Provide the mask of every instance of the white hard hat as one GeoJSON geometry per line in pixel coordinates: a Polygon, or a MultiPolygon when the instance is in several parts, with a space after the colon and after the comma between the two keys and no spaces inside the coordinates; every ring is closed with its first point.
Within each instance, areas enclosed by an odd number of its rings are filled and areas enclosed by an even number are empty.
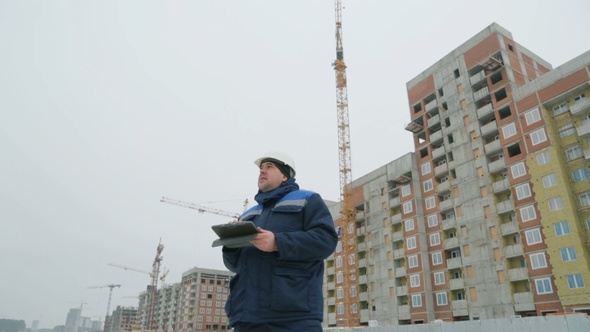
{"type": "Polygon", "coordinates": [[[270,151],[261,157],[255,160],[254,162],[256,166],[260,167],[261,162],[266,159],[271,159],[279,162],[283,164],[288,166],[291,170],[291,176],[294,177],[296,173],[295,164],[294,160],[291,157],[284,153],[276,151],[270,151]]]}

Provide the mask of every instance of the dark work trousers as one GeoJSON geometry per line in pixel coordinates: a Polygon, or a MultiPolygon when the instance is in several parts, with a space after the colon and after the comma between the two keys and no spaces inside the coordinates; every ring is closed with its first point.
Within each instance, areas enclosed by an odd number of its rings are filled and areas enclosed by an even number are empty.
{"type": "Polygon", "coordinates": [[[284,322],[270,323],[258,324],[242,323],[238,323],[234,325],[234,332],[322,332],[321,322],[317,320],[306,320],[304,321],[296,321],[284,322]]]}

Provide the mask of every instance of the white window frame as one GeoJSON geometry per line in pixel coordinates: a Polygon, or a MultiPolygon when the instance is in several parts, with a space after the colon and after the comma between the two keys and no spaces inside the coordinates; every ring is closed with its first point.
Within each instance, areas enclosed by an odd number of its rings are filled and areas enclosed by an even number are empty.
{"type": "Polygon", "coordinates": [[[429,235],[430,245],[432,246],[436,246],[441,244],[440,235],[438,232],[434,233],[429,235]]]}
{"type": "Polygon", "coordinates": [[[405,197],[411,194],[411,186],[408,184],[401,186],[401,196],[404,197],[405,197]]]}
{"type": "Polygon", "coordinates": [[[555,174],[556,173],[551,173],[542,177],[542,180],[544,188],[548,188],[557,185],[557,178],[555,174]]]}
{"type": "Polygon", "coordinates": [[[569,109],[566,102],[564,102],[552,108],[553,114],[555,116],[563,113],[569,110],[569,109]]]}
{"type": "Polygon", "coordinates": [[[427,217],[428,225],[429,227],[433,227],[437,225],[438,225],[438,216],[437,214],[433,214],[428,216],[427,217]]]}
{"type": "Polygon", "coordinates": [[[436,253],[432,253],[431,258],[432,258],[432,262],[433,266],[440,265],[443,263],[442,254],[441,252],[434,252],[436,253]]]}
{"type": "Polygon", "coordinates": [[[436,292],[437,305],[440,306],[447,305],[448,303],[447,293],[445,292],[438,292],[437,294],[436,292]]]}
{"type": "Polygon", "coordinates": [[[430,191],[434,189],[433,183],[433,179],[427,179],[423,184],[423,188],[424,192],[426,192],[430,191]]]}
{"type": "Polygon", "coordinates": [[[566,158],[568,161],[576,159],[581,157],[582,155],[582,150],[580,146],[581,145],[575,145],[565,149],[565,152],[566,158]]]}
{"type": "Polygon", "coordinates": [[[568,221],[567,220],[564,220],[557,222],[554,224],[554,228],[556,236],[563,236],[571,233],[571,232],[568,221]]]}
{"type": "Polygon", "coordinates": [[[530,133],[531,143],[534,146],[542,143],[546,141],[547,141],[547,136],[544,128],[540,128],[530,133]]]}
{"type": "Polygon", "coordinates": [[[430,173],[431,171],[431,166],[430,162],[428,162],[421,165],[421,175],[425,175],[430,173]]]}
{"type": "Polygon", "coordinates": [[[410,268],[414,268],[419,266],[419,264],[418,255],[410,255],[412,256],[408,256],[408,267],[410,268]]]}
{"type": "Polygon", "coordinates": [[[576,133],[576,130],[573,123],[570,123],[560,127],[559,128],[558,130],[561,138],[564,138],[568,136],[572,135],[576,133]]]}
{"type": "Polygon", "coordinates": [[[572,171],[572,176],[573,182],[580,182],[586,180],[590,178],[588,170],[585,166],[580,168],[579,168],[572,171]]]}
{"type": "Polygon", "coordinates": [[[522,222],[526,222],[537,219],[536,213],[536,209],[535,211],[534,205],[530,205],[520,208],[519,210],[521,217],[522,222]]]}
{"type": "Polygon", "coordinates": [[[515,179],[522,176],[526,175],[526,169],[524,163],[525,162],[521,162],[511,166],[511,170],[512,178],[515,179]]]}
{"type": "Polygon", "coordinates": [[[425,199],[425,209],[432,209],[436,207],[436,203],[435,196],[431,196],[426,198],[425,199]]]}
{"type": "Polygon", "coordinates": [[[420,280],[420,275],[418,274],[412,274],[414,275],[410,275],[410,287],[412,288],[419,287],[421,283],[420,280]]]}
{"type": "Polygon", "coordinates": [[[515,135],[516,135],[516,127],[514,123],[510,123],[502,127],[503,138],[506,139],[515,135]]]}
{"type": "Polygon", "coordinates": [[[414,219],[412,218],[408,219],[407,218],[404,222],[404,225],[405,231],[410,231],[415,229],[415,226],[414,219]]]}
{"type": "Polygon", "coordinates": [[[590,206],[590,192],[585,192],[578,195],[579,200],[582,207],[590,206]]]}
{"type": "Polygon", "coordinates": [[[564,208],[564,204],[562,199],[560,196],[556,196],[556,197],[551,198],[547,201],[549,208],[549,210],[553,212],[556,211],[560,210],[564,208]]]}
{"type": "Polygon", "coordinates": [[[526,124],[529,125],[530,125],[536,122],[541,121],[541,117],[540,112],[538,107],[537,107],[528,112],[525,113],[526,124]]]}
{"type": "Polygon", "coordinates": [[[406,245],[408,250],[411,249],[415,249],[417,245],[416,242],[416,236],[413,236],[406,239],[406,245]]]}
{"type": "Polygon", "coordinates": [[[446,283],[445,276],[445,275],[443,271],[439,271],[434,273],[434,281],[435,285],[442,285],[446,283]]]}
{"type": "Polygon", "coordinates": [[[542,243],[542,239],[540,230],[539,228],[536,228],[525,231],[525,236],[527,244],[528,245],[532,245],[540,243],[542,243]]]}
{"type": "Polygon", "coordinates": [[[529,183],[525,183],[521,185],[515,187],[516,195],[518,200],[523,200],[521,199],[527,198],[532,196],[532,194],[529,183]]]}
{"type": "Polygon", "coordinates": [[[530,264],[532,269],[536,269],[545,268],[548,266],[547,263],[546,256],[544,252],[540,252],[542,253],[534,253],[529,255],[530,264]]]}
{"type": "Polygon", "coordinates": [[[413,212],[413,205],[411,199],[410,201],[404,202],[403,205],[403,210],[404,214],[407,214],[413,212]]]}
{"type": "Polygon", "coordinates": [[[548,151],[544,151],[536,155],[537,164],[540,166],[548,163],[551,161],[551,157],[548,151]]]}
{"type": "Polygon", "coordinates": [[[422,299],[421,294],[413,294],[411,298],[412,298],[412,307],[422,307],[422,299]]]}
{"type": "Polygon", "coordinates": [[[538,295],[539,294],[549,294],[553,293],[551,282],[550,278],[538,278],[540,279],[535,279],[535,287],[538,295]]]}

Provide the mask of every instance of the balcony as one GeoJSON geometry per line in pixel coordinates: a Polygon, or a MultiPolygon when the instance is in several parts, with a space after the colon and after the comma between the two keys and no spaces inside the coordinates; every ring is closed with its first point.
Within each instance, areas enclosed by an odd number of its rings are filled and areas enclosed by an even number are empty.
{"type": "Polygon", "coordinates": [[[491,103],[489,103],[484,106],[476,110],[478,118],[481,118],[493,112],[493,107],[491,103]]]}
{"type": "Polygon", "coordinates": [[[438,106],[438,101],[435,99],[425,105],[425,109],[427,113],[428,112],[432,110],[437,108],[438,106]]]}
{"type": "Polygon", "coordinates": [[[497,204],[496,205],[496,209],[498,214],[501,214],[509,212],[514,210],[514,204],[512,200],[511,199],[507,199],[509,200],[506,200],[497,204]]]}
{"type": "Polygon", "coordinates": [[[403,239],[403,231],[397,231],[392,234],[392,239],[395,243],[395,241],[399,241],[403,239]]]}
{"type": "Polygon", "coordinates": [[[453,312],[453,316],[466,316],[468,315],[467,302],[466,300],[454,300],[456,301],[451,301],[451,307],[453,312]]]}
{"type": "Polygon", "coordinates": [[[330,267],[326,269],[326,274],[329,275],[334,275],[334,271],[335,271],[334,267],[330,267]]]}
{"type": "Polygon", "coordinates": [[[404,296],[408,295],[408,287],[406,286],[397,286],[396,289],[396,296],[404,296]]]}
{"type": "Polygon", "coordinates": [[[483,70],[470,77],[470,84],[473,85],[481,81],[485,78],[485,71],[483,70]]]}
{"type": "Polygon", "coordinates": [[[360,321],[361,323],[365,323],[369,321],[369,310],[367,309],[361,309],[360,312],[360,321]]]}
{"type": "Polygon", "coordinates": [[[481,135],[485,135],[489,133],[496,132],[498,132],[497,122],[493,121],[481,127],[480,126],[481,135]]]}
{"type": "Polygon", "coordinates": [[[358,262],[358,267],[360,268],[367,267],[367,259],[365,258],[361,259],[359,259],[358,262]]]}
{"type": "Polygon", "coordinates": [[[391,216],[391,221],[393,225],[400,223],[402,220],[402,215],[403,214],[399,213],[391,216]]]}
{"type": "Polygon", "coordinates": [[[444,240],[444,248],[446,249],[450,249],[454,248],[459,247],[459,239],[456,237],[452,238],[449,238],[444,240]]]}
{"type": "Polygon", "coordinates": [[[328,313],[327,322],[330,325],[335,325],[337,324],[336,317],[336,313],[328,313]]]}
{"type": "Polygon", "coordinates": [[[501,193],[509,190],[510,188],[509,179],[508,178],[492,183],[492,189],[494,193],[501,193]]]}
{"type": "Polygon", "coordinates": [[[358,279],[359,284],[367,284],[368,277],[366,276],[368,275],[360,275],[359,274],[358,279]]]}
{"type": "Polygon", "coordinates": [[[528,279],[528,270],[526,267],[510,269],[508,269],[509,280],[511,281],[515,281],[524,280],[528,279]]]}
{"type": "Polygon", "coordinates": [[[439,210],[443,211],[451,208],[455,205],[454,204],[453,200],[449,198],[450,199],[448,199],[444,201],[439,202],[439,210]]]}
{"type": "Polygon", "coordinates": [[[393,255],[394,259],[396,259],[401,258],[405,256],[405,250],[404,248],[400,248],[393,251],[393,255]]]}
{"type": "Polygon", "coordinates": [[[332,306],[335,305],[335,299],[334,297],[330,297],[328,298],[327,299],[328,305],[332,306]]]}
{"type": "Polygon", "coordinates": [[[327,289],[330,290],[334,290],[335,288],[335,282],[327,282],[327,289]]]}
{"type": "Polygon", "coordinates": [[[366,292],[363,292],[359,293],[359,300],[364,302],[368,301],[368,292],[364,291],[366,292]]]}
{"type": "Polygon", "coordinates": [[[402,320],[409,319],[410,319],[410,310],[409,305],[398,305],[397,310],[398,308],[398,319],[402,320]]]}
{"type": "Polygon", "coordinates": [[[435,176],[439,177],[443,175],[448,174],[448,165],[446,164],[441,165],[437,166],[434,168],[435,176]]]}
{"type": "Polygon", "coordinates": [[[454,218],[448,218],[444,220],[443,219],[442,224],[443,230],[447,230],[449,229],[456,228],[456,219],[454,218]]]}
{"type": "Polygon", "coordinates": [[[394,270],[394,274],[396,278],[399,277],[403,277],[407,275],[406,271],[406,267],[399,267],[394,270]]]}
{"type": "Polygon", "coordinates": [[[465,288],[464,284],[464,280],[462,278],[458,278],[456,279],[450,279],[449,284],[450,282],[450,289],[452,290],[463,289],[465,288]]]}
{"type": "Polygon", "coordinates": [[[449,269],[458,268],[462,266],[462,262],[461,257],[457,257],[455,258],[447,259],[447,268],[449,269]]]}
{"type": "Polygon", "coordinates": [[[514,293],[513,296],[514,305],[515,311],[519,312],[522,311],[531,311],[535,310],[535,304],[534,306],[533,296],[531,292],[524,292],[522,293],[514,293]]]}
{"type": "Polygon", "coordinates": [[[365,242],[357,242],[357,250],[360,252],[365,251],[367,250],[367,246],[365,242]]]}
{"type": "Polygon", "coordinates": [[[431,154],[433,159],[436,159],[444,155],[445,154],[445,150],[444,146],[442,146],[438,148],[432,150],[431,154]]]}
{"type": "Polygon", "coordinates": [[[430,143],[436,142],[442,139],[443,136],[442,131],[443,130],[439,130],[435,132],[430,134],[429,136],[430,140],[430,143]]]}
{"type": "Polygon", "coordinates": [[[484,150],[487,155],[488,155],[501,150],[503,148],[499,139],[498,139],[484,145],[484,150]]]}
{"type": "MultiPolygon", "coordinates": [[[[483,88],[475,92],[474,91],[473,98],[474,96],[474,101],[476,101],[488,95],[489,95],[489,89],[487,86],[483,88]]],[[[478,115],[479,117],[479,113],[478,111],[478,115]]]]}
{"type": "Polygon", "coordinates": [[[448,181],[444,181],[446,182],[439,183],[436,187],[438,193],[446,192],[450,191],[450,182],[448,181]]]}
{"type": "Polygon", "coordinates": [[[395,208],[400,206],[400,198],[399,196],[397,197],[391,198],[389,202],[390,206],[390,208],[395,208]]]}
{"type": "Polygon", "coordinates": [[[509,245],[511,246],[506,246],[504,249],[504,256],[507,258],[509,258],[523,255],[523,248],[522,244],[518,243],[520,244],[509,245]]]}
{"type": "Polygon", "coordinates": [[[440,123],[440,115],[438,114],[433,116],[427,120],[427,124],[428,128],[429,128],[435,125],[440,123]]]}
{"type": "Polygon", "coordinates": [[[506,164],[504,158],[500,158],[500,159],[494,161],[488,164],[488,168],[489,172],[494,173],[501,171],[506,169],[506,164]]]}
{"type": "Polygon", "coordinates": [[[581,115],[589,111],[590,111],[590,99],[584,99],[577,102],[570,106],[570,113],[573,115],[581,115]]]}
{"type": "Polygon", "coordinates": [[[578,136],[583,137],[588,136],[590,133],[590,124],[586,123],[576,127],[576,129],[578,136]]]}
{"type": "Polygon", "coordinates": [[[507,235],[517,233],[519,230],[518,224],[515,222],[508,222],[500,225],[502,235],[507,235]]]}

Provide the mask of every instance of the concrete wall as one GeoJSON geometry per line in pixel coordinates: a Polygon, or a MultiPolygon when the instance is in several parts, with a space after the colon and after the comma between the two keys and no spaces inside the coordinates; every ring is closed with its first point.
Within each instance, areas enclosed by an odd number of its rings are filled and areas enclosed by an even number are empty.
{"type": "Polygon", "coordinates": [[[475,331],[480,332],[550,332],[575,332],[590,331],[590,317],[583,314],[574,314],[563,316],[542,316],[518,318],[493,319],[455,322],[444,322],[419,325],[402,325],[382,327],[348,328],[332,328],[324,329],[324,331],[345,332],[471,332],[475,331]]]}

